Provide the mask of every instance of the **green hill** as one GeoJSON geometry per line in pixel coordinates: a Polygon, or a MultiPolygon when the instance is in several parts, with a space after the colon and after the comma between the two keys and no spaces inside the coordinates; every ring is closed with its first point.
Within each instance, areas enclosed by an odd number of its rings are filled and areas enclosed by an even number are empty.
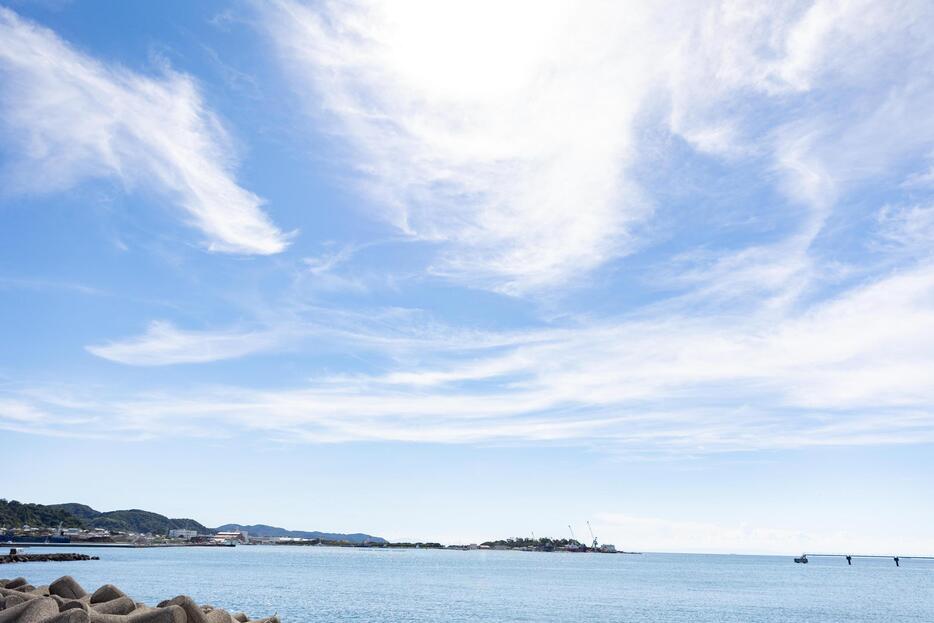
{"type": "Polygon", "coordinates": [[[165,533],[173,529],[189,529],[196,530],[201,533],[208,533],[212,531],[195,520],[184,518],[169,518],[163,515],[138,509],[130,509],[105,512],[99,514],[87,522],[90,527],[119,531],[165,533]]]}
{"type": "Polygon", "coordinates": [[[80,503],[65,503],[49,505],[28,504],[0,499],[0,528],[20,528],[25,524],[33,527],[54,528],[58,527],[97,528],[120,532],[150,533],[166,535],[169,530],[178,529],[196,530],[199,534],[210,534],[218,531],[247,529],[253,536],[283,536],[355,543],[386,543],[383,538],[357,533],[352,534],[296,531],[265,525],[252,525],[226,524],[217,528],[209,528],[190,518],[170,518],[160,514],[139,509],[118,510],[102,512],[80,503]]]}
{"type": "Polygon", "coordinates": [[[90,520],[100,515],[101,513],[87,505],[76,503],[65,503],[61,504],[46,505],[46,508],[53,509],[59,509],[76,516],[83,520],[90,520]]]}
{"type": "Polygon", "coordinates": [[[60,508],[55,508],[37,504],[25,504],[14,500],[8,501],[0,498],[0,526],[9,528],[27,525],[37,527],[57,527],[61,524],[65,527],[83,527],[84,523],[81,518],[60,508]]]}
{"type": "Polygon", "coordinates": [[[33,504],[24,504],[17,501],[0,500],[0,526],[10,528],[25,525],[54,528],[61,524],[66,527],[98,528],[115,531],[132,532],[148,532],[156,534],[164,534],[173,529],[192,529],[202,533],[208,533],[212,531],[195,520],[184,518],[171,518],[152,512],[136,509],[101,512],[83,504],[69,503],[49,505],[33,504]]]}

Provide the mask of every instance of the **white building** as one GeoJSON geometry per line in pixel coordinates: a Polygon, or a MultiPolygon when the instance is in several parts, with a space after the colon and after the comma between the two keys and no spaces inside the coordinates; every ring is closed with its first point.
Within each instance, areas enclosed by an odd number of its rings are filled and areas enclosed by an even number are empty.
{"type": "Polygon", "coordinates": [[[238,541],[244,543],[249,543],[249,536],[248,531],[242,530],[244,531],[228,531],[216,533],[215,540],[219,540],[238,541]]]}
{"type": "Polygon", "coordinates": [[[169,538],[177,538],[186,540],[190,540],[198,535],[197,530],[180,529],[173,529],[169,531],[169,538]]]}

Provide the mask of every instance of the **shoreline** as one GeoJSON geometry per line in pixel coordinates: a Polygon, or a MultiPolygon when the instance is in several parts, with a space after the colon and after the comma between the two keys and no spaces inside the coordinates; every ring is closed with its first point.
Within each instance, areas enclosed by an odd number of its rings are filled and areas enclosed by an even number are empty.
{"type": "Polygon", "coordinates": [[[430,546],[384,544],[372,545],[363,544],[305,543],[268,543],[244,544],[178,543],[139,544],[129,543],[89,543],[75,542],[65,543],[43,542],[28,543],[18,542],[0,542],[0,548],[33,548],[37,547],[66,549],[77,548],[138,549],[201,547],[206,548],[257,547],[281,547],[285,546],[306,547],[331,547],[349,549],[388,550],[427,550],[450,551],[476,551],[480,552],[503,551],[530,553],[550,553],[624,555],[640,555],[644,552],[625,551],[619,550],[614,551],[584,550],[501,548],[488,548],[461,546],[430,546]]]}

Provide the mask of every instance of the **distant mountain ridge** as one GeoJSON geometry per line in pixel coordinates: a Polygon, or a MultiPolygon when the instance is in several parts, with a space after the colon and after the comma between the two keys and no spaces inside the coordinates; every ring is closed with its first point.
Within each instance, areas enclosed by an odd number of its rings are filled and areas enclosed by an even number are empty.
{"type": "Polygon", "coordinates": [[[277,527],[260,524],[253,525],[227,524],[214,528],[209,528],[193,519],[185,518],[170,518],[160,514],[139,509],[118,510],[101,512],[87,505],[78,503],[66,503],[47,505],[21,503],[15,500],[0,499],[0,525],[8,528],[21,526],[25,524],[36,527],[59,527],[98,528],[117,531],[164,534],[173,529],[187,529],[205,533],[238,530],[247,530],[252,536],[265,537],[283,537],[317,539],[361,543],[365,542],[386,543],[385,539],[362,533],[343,534],[314,531],[292,531],[277,527]]]}
{"type": "Polygon", "coordinates": [[[232,524],[226,524],[215,529],[219,531],[247,531],[251,536],[275,538],[280,537],[293,538],[316,539],[357,543],[369,542],[374,543],[387,543],[385,539],[362,533],[332,533],[316,531],[308,531],[288,530],[283,528],[261,524],[250,525],[232,524]]]}

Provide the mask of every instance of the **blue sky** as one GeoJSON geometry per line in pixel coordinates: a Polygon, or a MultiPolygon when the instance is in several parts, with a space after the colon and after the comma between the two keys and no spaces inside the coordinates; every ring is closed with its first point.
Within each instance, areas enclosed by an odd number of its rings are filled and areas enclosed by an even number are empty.
{"type": "Polygon", "coordinates": [[[41,502],[82,501],[103,509],[141,507],[214,524],[235,521],[460,542],[530,533],[559,536],[590,519],[601,538],[629,549],[784,553],[822,549],[930,554],[934,439],[934,41],[929,3],[792,2],[776,7],[699,1],[675,16],[648,2],[616,7],[592,3],[304,3],[282,1],[189,3],[7,2],[0,11],[0,426],[5,497],[41,502]]]}

